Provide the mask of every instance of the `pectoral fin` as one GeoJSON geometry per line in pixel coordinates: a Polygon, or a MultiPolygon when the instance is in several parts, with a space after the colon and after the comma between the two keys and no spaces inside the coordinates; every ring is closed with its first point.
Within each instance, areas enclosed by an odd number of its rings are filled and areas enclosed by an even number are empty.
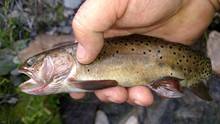
{"type": "Polygon", "coordinates": [[[204,100],[208,101],[212,101],[212,99],[210,95],[209,94],[209,88],[205,86],[206,85],[202,82],[195,84],[190,87],[191,91],[194,93],[199,97],[204,100]]]}
{"type": "Polygon", "coordinates": [[[69,80],[73,86],[80,89],[89,90],[96,90],[108,88],[117,86],[118,85],[117,81],[113,80],[88,80],[84,81],[74,80],[69,80]]]}
{"type": "Polygon", "coordinates": [[[154,81],[149,84],[147,84],[147,86],[158,94],[158,95],[169,98],[178,98],[183,96],[182,90],[180,85],[179,83],[182,79],[177,78],[173,77],[164,77],[160,79],[154,81]]]}

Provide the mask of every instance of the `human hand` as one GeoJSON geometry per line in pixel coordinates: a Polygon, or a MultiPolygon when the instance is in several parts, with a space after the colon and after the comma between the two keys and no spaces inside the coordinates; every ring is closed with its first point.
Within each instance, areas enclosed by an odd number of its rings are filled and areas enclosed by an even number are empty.
{"type": "MultiPolygon", "coordinates": [[[[134,34],[134,33],[162,38],[171,41],[186,44],[191,44],[193,40],[200,36],[210,23],[214,15],[215,10],[219,8],[218,1],[216,0],[143,0],[86,0],[76,14],[73,20],[73,28],[76,40],[79,43],[77,51],[77,57],[79,61],[84,64],[87,64],[93,61],[99,53],[103,46],[104,37],[110,37],[134,34]]],[[[103,90],[96,91],[95,93],[100,100],[121,103],[126,102],[143,106],[147,106],[153,103],[153,97],[149,89],[142,86],[138,86],[126,89],[118,86],[119,87],[110,88],[103,90]]],[[[82,98],[85,94],[72,93],[71,96],[77,99],[82,98]]]]}

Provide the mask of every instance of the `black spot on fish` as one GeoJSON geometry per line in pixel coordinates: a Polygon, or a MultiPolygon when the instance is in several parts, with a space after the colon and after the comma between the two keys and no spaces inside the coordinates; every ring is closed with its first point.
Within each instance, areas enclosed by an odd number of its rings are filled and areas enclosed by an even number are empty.
{"type": "Polygon", "coordinates": [[[162,56],[160,56],[160,59],[162,59],[162,56]]]}
{"type": "Polygon", "coordinates": [[[160,53],[160,50],[156,51],[159,53],[160,53]]]}
{"type": "Polygon", "coordinates": [[[173,73],[170,73],[170,75],[173,75],[173,73]]]}
{"type": "Polygon", "coordinates": [[[91,70],[88,69],[87,71],[89,72],[91,70]]]}
{"type": "Polygon", "coordinates": [[[183,57],[184,58],[185,58],[184,54],[183,57]]]}
{"type": "Polygon", "coordinates": [[[168,47],[171,49],[174,47],[170,46],[168,47]]]}
{"type": "Polygon", "coordinates": [[[173,52],[174,55],[176,55],[176,52],[173,52]]]}
{"type": "Polygon", "coordinates": [[[180,63],[177,62],[176,64],[178,65],[180,63]]]}
{"type": "Polygon", "coordinates": [[[143,52],[143,54],[146,54],[146,52],[143,52]]]}
{"type": "Polygon", "coordinates": [[[164,48],[164,46],[162,45],[159,47],[164,48]]]}
{"type": "Polygon", "coordinates": [[[148,51],[151,52],[150,48],[148,51]]]}
{"type": "Polygon", "coordinates": [[[129,44],[126,43],[123,45],[127,46],[129,44]]]}
{"type": "Polygon", "coordinates": [[[119,52],[117,49],[116,53],[118,54],[119,52]]]}
{"type": "Polygon", "coordinates": [[[136,49],[133,48],[130,50],[134,51],[136,49]]]}
{"type": "Polygon", "coordinates": [[[190,58],[193,56],[189,55],[189,59],[190,58]]]}
{"type": "Polygon", "coordinates": [[[186,59],[186,63],[187,62],[190,60],[186,59]]]}
{"type": "Polygon", "coordinates": [[[147,46],[150,44],[146,43],[144,44],[147,46]]]}
{"type": "Polygon", "coordinates": [[[179,61],[180,62],[182,62],[181,58],[179,61]]]}

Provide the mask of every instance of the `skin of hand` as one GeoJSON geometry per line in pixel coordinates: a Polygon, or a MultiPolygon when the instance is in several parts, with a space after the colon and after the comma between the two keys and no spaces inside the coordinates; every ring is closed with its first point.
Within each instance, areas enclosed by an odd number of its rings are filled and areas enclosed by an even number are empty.
{"type": "MultiPolygon", "coordinates": [[[[76,40],[79,44],[77,50],[77,58],[80,63],[85,64],[91,63],[99,53],[103,46],[103,41],[105,37],[112,37],[133,34],[134,33],[162,38],[171,41],[189,45],[190,44],[203,33],[210,23],[214,15],[215,11],[219,9],[219,1],[215,0],[145,0],[86,0],[79,9],[74,18],[72,24],[76,40]]],[[[127,102],[131,104],[144,106],[148,106],[153,103],[153,96],[148,88],[141,86],[132,87],[127,89],[120,86],[97,91],[95,93],[101,101],[120,103],[127,102]]],[[[77,100],[81,98],[86,94],[78,93],[73,93],[69,95],[77,100]]]]}

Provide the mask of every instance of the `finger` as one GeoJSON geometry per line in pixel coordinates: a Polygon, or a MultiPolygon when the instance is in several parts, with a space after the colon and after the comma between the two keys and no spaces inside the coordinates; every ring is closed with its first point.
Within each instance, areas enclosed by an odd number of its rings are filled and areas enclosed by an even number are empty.
{"type": "Polygon", "coordinates": [[[153,102],[153,96],[150,90],[147,88],[143,86],[138,86],[130,88],[128,90],[128,101],[126,102],[133,104],[144,106],[148,106],[152,104],[153,102]]]}
{"type": "Polygon", "coordinates": [[[70,96],[74,99],[82,99],[85,95],[85,93],[70,93],[70,96]]]}
{"type": "Polygon", "coordinates": [[[72,24],[76,40],[80,43],[79,44],[77,50],[77,58],[81,63],[86,64],[87,64],[93,61],[96,57],[100,51],[103,46],[103,32],[108,29],[114,24],[116,20],[118,15],[117,11],[115,11],[118,6],[118,0],[87,0],[80,8],[76,14],[73,20],[72,24]]]}
{"type": "Polygon", "coordinates": [[[125,88],[121,87],[117,86],[119,87],[115,87],[102,90],[95,91],[95,93],[97,96],[101,101],[110,102],[118,103],[122,103],[126,101],[128,97],[127,90],[125,88]]]}

